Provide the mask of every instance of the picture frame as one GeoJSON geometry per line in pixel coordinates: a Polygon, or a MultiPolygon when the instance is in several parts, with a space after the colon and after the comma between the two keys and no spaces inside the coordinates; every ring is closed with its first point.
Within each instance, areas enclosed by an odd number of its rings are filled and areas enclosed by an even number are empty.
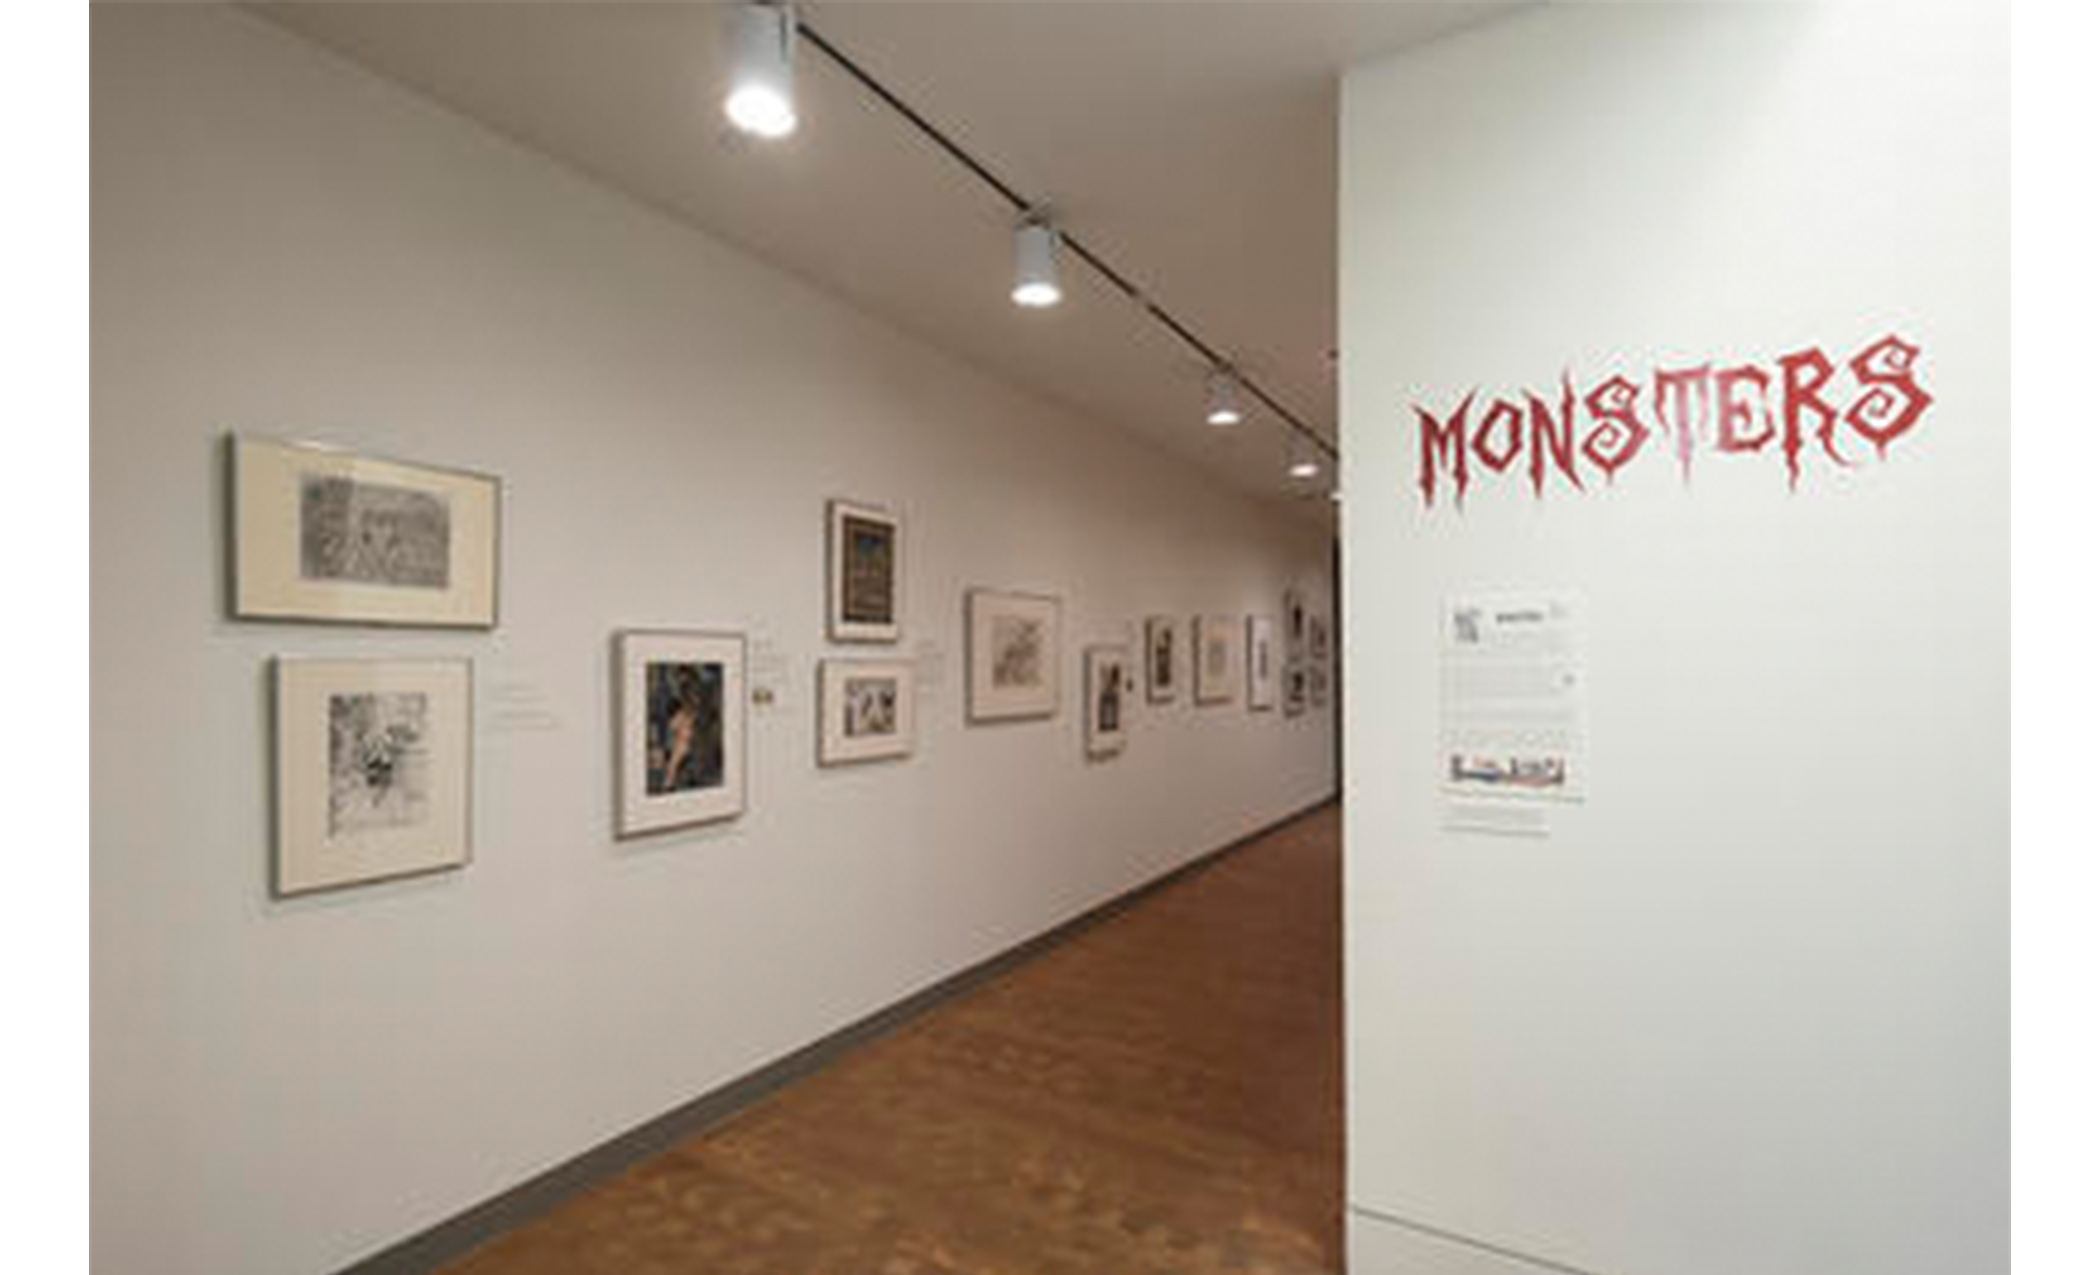
{"type": "Polygon", "coordinates": [[[818,676],[818,763],[824,767],[908,757],[915,747],[915,664],[907,660],[826,659],[820,662],[818,676]]]}
{"type": "Polygon", "coordinates": [[[1196,704],[1210,706],[1228,704],[1235,700],[1242,675],[1244,625],[1236,616],[1206,616],[1197,618],[1193,625],[1194,695],[1196,704]]]}
{"type": "Polygon", "coordinates": [[[489,630],[497,624],[502,485],[494,476],[464,470],[381,458],[315,443],[239,434],[227,436],[229,605],[233,619],[489,630]]]}
{"type": "Polygon", "coordinates": [[[832,641],[840,643],[895,643],[901,638],[902,518],[881,507],[835,498],[827,503],[827,630],[832,641]]]}
{"type": "Polygon", "coordinates": [[[1158,615],[1147,618],[1144,623],[1144,678],[1147,702],[1154,704],[1172,703],[1178,698],[1182,663],[1179,636],[1181,631],[1178,622],[1171,616],[1158,615]]]}
{"type": "Polygon", "coordinates": [[[279,656],[272,664],[274,839],[272,893],[288,897],[465,867],[472,855],[472,665],[468,659],[382,660],[279,656]]]}
{"type": "Polygon", "coordinates": [[[1086,752],[1089,758],[1099,760],[1121,754],[1127,742],[1129,709],[1135,690],[1130,674],[1130,651],[1126,645],[1097,645],[1086,648],[1084,655],[1084,731],[1086,752]]]}
{"type": "Polygon", "coordinates": [[[1308,617],[1307,628],[1307,663],[1308,699],[1312,707],[1319,708],[1325,707],[1328,701],[1331,675],[1330,652],[1330,629],[1328,620],[1325,615],[1315,614],[1308,617]]]}
{"type": "Polygon", "coordinates": [[[1303,663],[1307,648],[1307,623],[1309,614],[1303,589],[1295,583],[1285,589],[1283,600],[1284,660],[1285,667],[1303,663]]]}
{"type": "Polygon", "coordinates": [[[1256,615],[1247,618],[1247,701],[1250,711],[1267,711],[1276,708],[1279,672],[1275,642],[1275,623],[1272,616],[1256,615]]]}
{"type": "Polygon", "coordinates": [[[1310,674],[1310,664],[1301,658],[1295,662],[1286,662],[1283,674],[1283,710],[1286,717],[1301,716],[1307,709],[1310,674]]]}
{"type": "Polygon", "coordinates": [[[967,715],[972,723],[1053,717],[1058,709],[1061,655],[1061,601],[1053,596],[974,588],[966,593],[966,653],[968,669],[967,715]]]}
{"type": "Polygon", "coordinates": [[[745,635],[726,631],[632,629],[615,634],[615,713],[617,734],[615,836],[627,838],[736,818],[746,807],[747,672],[745,635]]]}

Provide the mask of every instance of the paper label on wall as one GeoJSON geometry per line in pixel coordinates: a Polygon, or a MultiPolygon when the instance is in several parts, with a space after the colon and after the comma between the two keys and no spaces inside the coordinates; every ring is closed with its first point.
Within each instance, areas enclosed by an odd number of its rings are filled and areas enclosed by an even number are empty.
{"type": "Polygon", "coordinates": [[[482,730],[489,734],[553,731],[562,728],[562,721],[542,687],[534,682],[518,680],[494,681],[484,693],[484,708],[482,714],[482,730]]]}
{"type": "Polygon", "coordinates": [[[1439,781],[1446,792],[1475,797],[1581,800],[1586,788],[1583,707],[1585,674],[1581,662],[1577,605],[1568,595],[1507,593],[1464,596],[1447,600],[1442,614],[1439,781]]]}
{"type": "Polygon", "coordinates": [[[748,649],[747,670],[750,702],[757,711],[764,714],[776,714],[792,705],[788,655],[771,638],[761,636],[752,638],[748,649]]]}
{"type": "Polygon", "coordinates": [[[940,699],[946,670],[946,657],[944,647],[937,641],[929,639],[918,643],[914,652],[916,695],[921,702],[940,699]]]}

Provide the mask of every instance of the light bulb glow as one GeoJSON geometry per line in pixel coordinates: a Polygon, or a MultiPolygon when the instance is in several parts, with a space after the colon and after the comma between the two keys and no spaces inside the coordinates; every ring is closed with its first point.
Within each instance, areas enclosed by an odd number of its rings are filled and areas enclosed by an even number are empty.
{"type": "Polygon", "coordinates": [[[1207,424],[1218,427],[1229,427],[1241,423],[1242,415],[1238,402],[1238,382],[1231,372],[1222,368],[1212,372],[1208,381],[1208,405],[1205,417],[1207,424]]]}
{"type": "Polygon", "coordinates": [[[724,100],[724,112],[737,129],[767,139],[779,139],[795,132],[798,121],[793,92],[793,15],[785,6],[753,3],[741,6],[733,17],[731,86],[724,100]]]}
{"type": "Polygon", "coordinates": [[[1319,472],[1318,463],[1308,458],[1303,458],[1295,461],[1291,464],[1288,471],[1291,477],[1298,479],[1307,479],[1317,476],[1319,472]]]}
{"type": "Polygon", "coordinates": [[[1060,241],[1057,230],[1040,221],[1027,221],[1017,228],[1015,242],[1015,281],[1010,295],[1014,303],[1027,308],[1044,308],[1058,304],[1063,297],[1058,278],[1057,255],[1060,241]]]}

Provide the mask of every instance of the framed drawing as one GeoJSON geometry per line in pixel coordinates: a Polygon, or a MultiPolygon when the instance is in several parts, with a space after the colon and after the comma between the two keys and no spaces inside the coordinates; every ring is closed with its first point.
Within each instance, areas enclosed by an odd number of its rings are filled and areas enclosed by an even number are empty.
{"type": "Polygon", "coordinates": [[[1305,655],[1307,638],[1306,625],[1308,614],[1302,590],[1295,584],[1286,589],[1284,596],[1284,661],[1287,666],[1301,663],[1305,655]]]}
{"type": "Polygon", "coordinates": [[[1131,690],[1128,647],[1103,645],[1086,648],[1084,664],[1085,703],[1085,740],[1087,756],[1098,759],[1113,756],[1123,751],[1127,738],[1127,697],[1131,690]]]}
{"type": "Polygon", "coordinates": [[[908,661],[829,659],[819,663],[819,764],[828,766],[908,756],[914,744],[914,665],[908,661]]]}
{"type": "Polygon", "coordinates": [[[236,618],[488,629],[496,625],[500,482],[492,476],[361,456],[335,448],[235,435],[229,441],[231,608],[236,618]]]}
{"type": "Polygon", "coordinates": [[[828,628],[832,641],[887,643],[900,639],[901,520],[881,508],[832,499],[827,505],[828,545],[828,628]]]}
{"type": "Polygon", "coordinates": [[[974,588],[966,596],[966,610],[969,720],[977,722],[1053,716],[1058,708],[1061,606],[1058,598],[974,588]]]}
{"type": "Polygon", "coordinates": [[[740,633],[634,630],[617,634],[615,653],[618,731],[616,835],[626,837],[734,817],[745,807],[745,639],[740,633]]]}
{"type": "Polygon", "coordinates": [[[275,894],[285,896],[460,867],[470,859],[471,789],[471,665],[467,660],[397,661],[280,658],[274,663],[275,894]]]}
{"type": "Polygon", "coordinates": [[[1303,659],[1293,662],[1287,662],[1284,669],[1283,682],[1283,708],[1286,716],[1297,716],[1302,714],[1307,706],[1309,683],[1309,666],[1303,659]]]}
{"type": "Polygon", "coordinates": [[[1247,652],[1248,707],[1256,712],[1276,708],[1279,670],[1277,666],[1273,617],[1266,616],[1249,616],[1247,622],[1248,637],[1247,652]]]}
{"type": "Polygon", "coordinates": [[[1194,698],[1196,703],[1207,705],[1231,703],[1234,699],[1241,674],[1241,649],[1242,623],[1236,617],[1210,616],[1197,619],[1194,626],[1194,698]]]}
{"type": "Polygon", "coordinates": [[[1178,637],[1179,627],[1171,616],[1152,616],[1145,621],[1145,680],[1147,700],[1153,703],[1172,703],[1178,696],[1180,663],[1178,637]]]}

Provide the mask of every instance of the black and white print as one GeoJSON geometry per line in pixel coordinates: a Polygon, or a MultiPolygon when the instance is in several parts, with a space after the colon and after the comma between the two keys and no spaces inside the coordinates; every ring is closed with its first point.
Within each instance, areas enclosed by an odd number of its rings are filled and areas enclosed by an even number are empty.
{"type": "Polygon", "coordinates": [[[305,579],[436,590],[446,589],[450,583],[451,521],[449,504],[442,493],[361,481],[339,474],[306,474],[300,489],[300,572],[305,579]]]}
{"type": "Polygon", "coordinates": [[[429,703],[421,692],[368,692],[331,695],[328,702],[328,786],[327,823],[330,838],[352,836],[376,830],[410,828],[424,823],[430,816],[429,703]]]}

